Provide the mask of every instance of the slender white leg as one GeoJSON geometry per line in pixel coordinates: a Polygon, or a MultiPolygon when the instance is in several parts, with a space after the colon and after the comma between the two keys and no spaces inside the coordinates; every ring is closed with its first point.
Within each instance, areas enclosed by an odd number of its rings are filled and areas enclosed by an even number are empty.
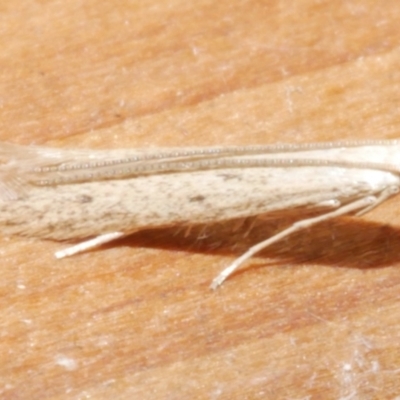
{"type": "Polygon", "coordinates": [[[381,192],[374,203],[361,210],[356,213],[357,216],[364,214],[368,212],[372,209],[376,207],[380,204],[387,200],[390,197],[398,193],[399,191],[399,187],[397,186],[390,186],[381,192]]]}
{"type": "Polygon", "coordinates": [[[297,231],[303,230],[323,221],[354,212],[354,211],[359,210],[369,209],[382,201],[380,195],[378,198],[374,196],[368,196],[341,207],[335,210],[316,217],[302,220],[295,223],[288,228],[275,235],[272,237],[253,246],[240,257],[235,260],[232,264],[221,272],[212,282],[211,289],[215,289],[219,286],[247,260],[260,251],[289,235],[297,231]]]}
{"type": "Polygon", "coordinates": [[[128,235],[127,233],[121,232],[113,232],[101,235],[94,238],[77,244],[73,246],[67,248],[63,250],[57,251],[54,256],[59,259],[77,254],[94,248],[99,246],[110,242],[128,235]]]}

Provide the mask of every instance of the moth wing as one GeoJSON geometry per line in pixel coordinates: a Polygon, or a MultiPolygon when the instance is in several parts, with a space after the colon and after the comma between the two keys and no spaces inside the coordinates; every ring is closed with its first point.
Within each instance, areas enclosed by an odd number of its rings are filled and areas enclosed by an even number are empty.
{"type": "Polygon", "coordinates": [[[24,146],[4,142],[0,142],[0,199],[7,201],[14,200],[24,196],[29,186],[29,175],[37,168],[42,168],[48,166],[58,165],[71,159],[70,155],[65,156],[65,151],[51,148],[31,146],[24,146]]]}
{"type": "Polygon", "coordinates": [[[85,149],[74,150],[35,146],[24,146],[0,141],[0,199],[7,200],[16,199],[25,196],[30,186],[48,181],[51,186],[61,177],[67,177],[72,182],[82,180],[81,175],[85,176],[93,170],[100,169],[99,178],[129,158],[134,165],[137,161],[146,164],[158,157],[159,151],[155,149],[151,150],[109,150],[105,151],[85,149]]]}

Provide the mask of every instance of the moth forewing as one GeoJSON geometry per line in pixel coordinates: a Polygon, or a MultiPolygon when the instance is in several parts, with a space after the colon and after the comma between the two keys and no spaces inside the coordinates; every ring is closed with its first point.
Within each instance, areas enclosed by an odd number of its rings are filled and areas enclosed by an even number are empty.
{"type": "Polygon", "coordinates": [[[56,254],[60,257],[90,248],[142,229],[218,222],[238,218],[297,211],[300,222],[271,238],[255,246],[223,272],[213,283],[213,287],[217,286],[243,262],[263,248],[295,231],[327,219],[362,210],[369,210],[396,192],[399,186],[398,161],[400,146],[398,141],[354,142],[316,144],[236,147],[94,151],[90,150],[64,150],[41,147],[28,147],[0,143],[0,223],[3,234],[14,234],[60,240],[93,239],[56,254]],[[304,210],[319,211],[321,215],[306,219],[304,210]]]}
{"type": "Polygon", "coordinates": [[[109,179],[127,178],[140,175],[171,172],[221,169],[228,168],[243,168],[289,166],[340,166],[352,168],[368,168],[398,172],[399,166],[398,155],[400,151],[400,143],[396,140],[386,141],[343,142],[333,143],[314,143],[294,145],[283,144],[262,146],[211,147],[191,148],[156,148],[128,150],[95,150],[81,149],[77,150],[15,145],[7,143],[0,143],[0,162],[3,162],[3,170],[11,170],[22,175],[24,179],[35,184],[50,185],[109,179]]]}

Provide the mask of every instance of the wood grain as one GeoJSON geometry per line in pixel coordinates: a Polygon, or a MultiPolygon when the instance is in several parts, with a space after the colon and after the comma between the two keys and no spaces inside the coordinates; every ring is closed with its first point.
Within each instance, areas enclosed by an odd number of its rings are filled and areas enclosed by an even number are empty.
{"type": "MultiPolygon", "coordinates": [[[[400,390],[399,255],[400,235],[399,198],[394,199],[362,218],[342,218],[297,235],[261,254],[214,293],[207,288],[213,277],[247,247],[286,225],[290,221],[261,221],[198,227],[186,235],[182,228],[144,232],[100,250],[57,262],[51,254],[67,244],[41,240],[2,237],[0,376],[0,398],[11,399],[395,399],[400,390]]],[[[346,1],[286,0],[157,1],[153,0],[112,2],[47,0],[19,3],[7,0],[0,4],[0,26],[2,49],[0,56],[0,139],[17,143],[94,148],[299,142],[346,139],[400,138],[400,2],[394,1],[350,0],[346,1]]]]}

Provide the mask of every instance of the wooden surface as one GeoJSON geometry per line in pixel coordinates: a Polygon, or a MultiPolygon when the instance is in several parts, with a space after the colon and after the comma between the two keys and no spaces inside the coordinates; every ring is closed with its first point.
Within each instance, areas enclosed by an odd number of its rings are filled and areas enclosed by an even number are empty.
{"type": "MultiPolygon", "coordinates": [[[[67,244],[35,239],[1,237],[0,372],[0,399],[397,399],[400,393],[400,199],[396,197],[362,218],[343,218],[298,234],[253,259],[214,293],[207,288],[214,276],[251,245],[285,225],[285,221],[259,222],[250,230],[226,224],[196,230],[186,237],[182,228],[138,234],[100,250],[56,262],[52,253],[67,244]]],[[[3,0],[0,6],[0,139],[22,144],[43,144],[64,147],[116,148],[121,147],[256,144],[351,139],[400,138],[400,3],[396,0],[381,2],[369,0],[326,1],[306,0],[138,1],[104,2],[89,0],[19,2],[3,0]]]]}

